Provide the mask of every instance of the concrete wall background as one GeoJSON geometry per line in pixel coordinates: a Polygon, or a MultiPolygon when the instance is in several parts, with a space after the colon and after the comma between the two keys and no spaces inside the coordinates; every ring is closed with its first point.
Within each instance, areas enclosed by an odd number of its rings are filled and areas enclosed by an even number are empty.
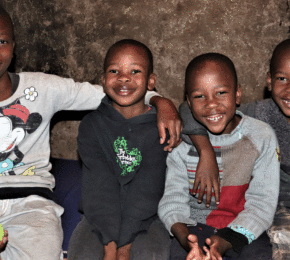
{"type": "MultiPolygon", "coordinates": [[[[142,1],[124,0],[53,0],[49,1],[27,0],[2,0],[2,4],[11,15],[15,25],[16,43],[16,58],[14,66],[16,71],[40,71],[73,78],[79,81],[89,81],[96,84],[100,82],[103,58],[109,46],[118,40],[126,38],[133,38],[146,44],[153,51],[155,66],[155,72],[158,77],[157,89],[164,96],[172,99],[177,107],[183,99],[184,72],[188,63],[193,57],[206,52],[220,52],[230,57],[236,65],[239,81],[243,89],[243,103],[263,98],[265,83],[265,78],[271,54],[274,48],[279,42],[288,37],[290,21],[289,16],[290,0],[179,0],[146,0],[142,1]]],[[[51,141],[53,157],[72,159],[77,158],[76,136],[79,123],[77,119],[81,118],[81,114],[76,115],[61,113],[53,122],[52,136],[51,141]]]]}

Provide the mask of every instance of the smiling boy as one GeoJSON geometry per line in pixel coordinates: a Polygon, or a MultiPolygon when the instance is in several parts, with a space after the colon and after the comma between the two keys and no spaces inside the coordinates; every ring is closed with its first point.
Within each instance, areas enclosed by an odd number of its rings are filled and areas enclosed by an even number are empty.
{"type": "Polygon", "coordinates": [[[160,202],[158,212],[160,218],[170,233],[175,236],[171,248],[171,259],[185,260],[200,259],[220,259],[224,255],[229,256],[233,259],[271,259],[271,247],[269,239],[265,232],[271,225],[277,203],[279,187],[279,164],[277,156],[278,143],[272,129],[266,124],[246,116],[236,110],[236,105],[240,102],[241,94],[234,65],[230,59],[223,55],[215,53],[209,53],[197,57],[191,61],[187,68],[185,80],[187,98],[193,117],[207,129],[211,143],[215,147],[216,158],[219,166],[221,187],[220,202],[217,208],[213,198],[208,208],[201,205],[197,198],[190,195],[189,189],[194,181],[196,169],[199,159],[198,153],[194,146],[182,142],[167,158],[167,171],[164,195],[160,202]],[[206,252],[205,256],[201,248],[206,252]]]}
{"type": "Polygon", "coordinates": [[[170,240],[167,232],[157,215],[158,204],[163,194],[165,179],[166,158],[167,154],[159,143],[158,130],[156,126],[156,110],[144,103],[145,91],[155,89],[156,77],[153,71],[153,60],[151,52],[145,45],[134,40],[123,40],[116,43],[108,50],[104,64],[103,88],[107,95],[98,109],[84,118],[79,129],[78,143],[79,153],[83,163],[83,175],[81,209],[84,213],[84,217],[75,230],[70,243],[68,255],[69,259],[102,259],[111,260],[134,259],[138,260],[159,259],[168,260],[170,240]]]}
{"type": "MultiPolygon", "coordinates": [[[[11,62],[15,43],[13,25],[9,15],[0,5],[0,222],[5,230],[5,236],[0,243],[1,260],[12,259],[30,260],[39,259],[63,259],[62,245],[63,239],[63,233],[61,225],[61,219],[64,209],[56,203],[56,199],[53,190],[55,183],[54,176],[50,173],[51,165],[49,161],[50,153],[49,136],[50,138],[49,126],[53,115],[60,110],[92,110],[97,108],[104,96],[103,88],[99,86],[94,86],[88,83],[79,83],[71,79],[62,78],[58,76],[32,72],[8,73],[7,69],[11,62]]],[[[158,97],[154,100],[161,105],[160,111],[164,111],[160,117],[164,119],[162,125],[168,125],[169,121],[174,135],[171,145],[178,140],[178,126],[180,122],[176,124],[172,117],[179,118],[172,103],[168,100],[159,102],[162,97],[158,97]]],[[[164,126],[160,132],[166,136],[164,126]]]]}

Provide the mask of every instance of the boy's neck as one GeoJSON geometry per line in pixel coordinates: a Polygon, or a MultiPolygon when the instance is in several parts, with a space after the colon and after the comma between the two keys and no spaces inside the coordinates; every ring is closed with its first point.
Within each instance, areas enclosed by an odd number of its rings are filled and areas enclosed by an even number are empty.
{"type": "Polygon", "coordinates": [[[0,79],[0,102],[6,100],[11,97],[12,91],[12,83],[7,71],[6,71],[0,79]]]}
{"type": "Polygon", "coordinates": [[[117,104],[113,102],[112,105],[115,109],[127,119],[129,119],[143,114],[147,112],[148,111],[148,107],[144,102],[141,104],[137,104],[130,106],[126,107],[122,106],[118,106],[117,104]]]}

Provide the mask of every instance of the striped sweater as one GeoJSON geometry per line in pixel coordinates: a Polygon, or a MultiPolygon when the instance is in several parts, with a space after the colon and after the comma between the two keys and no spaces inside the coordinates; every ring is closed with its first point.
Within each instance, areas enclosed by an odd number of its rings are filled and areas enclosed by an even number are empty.
{"type": "Polygon", "coordinates": [[[158,214],[161,219],[170,233],[172,225],[178,222],[188,224],[202,223],[219,229],[228,227],[234,230],[237,227],[241,227],[255,238],[258,238],[265,230],[269,228],[272,222],[277,204],[279,189],[279,150],[277,140],[271,127],[262,122],[244,115],[240,112],[236,112],[243,117],[241,121],[231,134],[217,135],[213,135],[209,133],[210,140],[215,149],[220,172],[221,189],[219,206],[217,208],[213,197],[210,207],[206,208],[204,204],[198,204],[197,197],[190,196],[190,191],[194,181],[196,168],[199,160],[198,154],[194,146],[183,142],[168,155],[167,162],[167,171],[165,189],[164,195],[159,204],[158,214]]]}

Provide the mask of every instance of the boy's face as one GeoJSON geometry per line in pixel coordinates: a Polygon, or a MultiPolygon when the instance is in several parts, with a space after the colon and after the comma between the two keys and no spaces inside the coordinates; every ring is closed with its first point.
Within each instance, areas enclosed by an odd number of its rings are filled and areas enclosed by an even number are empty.
{"type": "Polygon", "coordinates": [[[8,22],[0,16],[0,80],[4,77],[2,76],[8,75],[7,70],[11,62],[13,55],[14,43],[13,38],[13,34],[11,26],[9,26],[8,22]]]}
{"type": "Polygon", "coordinates": [[[271,91],[272,97],[281,110],[284,115],[290,124],[290,49],[280,52],[280,53],[276,60],[275,69],[272,76],[268,73],[267,81],[268,89],[271,91]]]}
{"type": "Polygon", "coordinates": [[[241,95],[241,91],[239,86],[235,86],[234,78],[229,68],[222,63],[207,61],[201,65],[198,69],[192,72],[187,83],[189,91],[188,100],[193,116],[213,134],[228,134],[232,132],[238,124],[240,120],[239,116],[235,115],[236,105],[240,103],[241,95]]]}
{"type": "Polygon", "coordinates": [[[108,65],[102,78],[105,93],[112,99],[113,103],[112,105],[117,109],[121,107],[138,106],[144,106],[144,99],[147,89],[152,90],[154,89],[156,78],[154,74],[148,75],[148,61],[146,53],[143,49],[130,45],[118,46],[112,52],[108,59],[108,65]]]}

